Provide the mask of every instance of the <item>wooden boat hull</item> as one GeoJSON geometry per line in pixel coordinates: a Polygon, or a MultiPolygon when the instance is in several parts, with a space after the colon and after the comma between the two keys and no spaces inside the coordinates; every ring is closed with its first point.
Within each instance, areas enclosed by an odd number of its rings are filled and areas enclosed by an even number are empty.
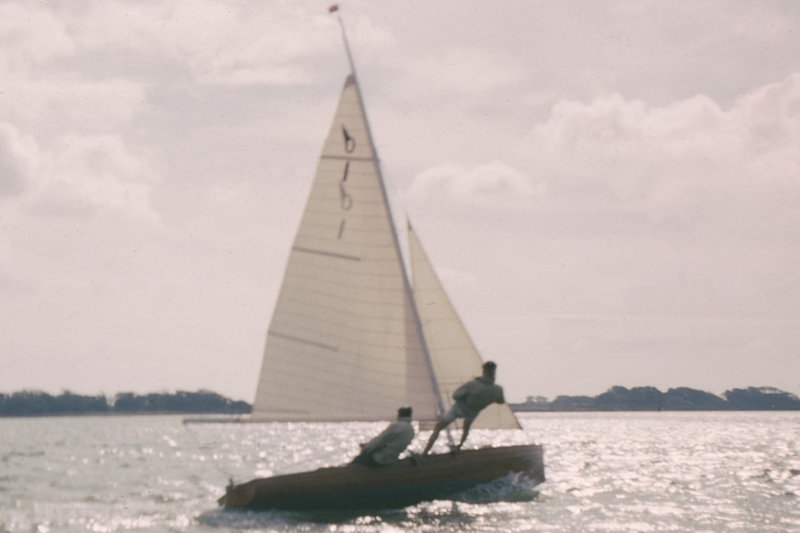
{"type": "Polygon", "coordinates": [[[323,468],[313,471],[256,479],[228,488],[226,493],[218,502],[227,509],[268,510],[272,509],[305,511],[398,508],[429,500],[443,499],[473,487],[513,473],[522,473],[537,483],[544,481],[543,449],[538,445],[521,445],[462,451],[456,454],[430,455],[419,460],[418,464],[407,458],[387,467],[372,467],[356,465],[323,468]]]}

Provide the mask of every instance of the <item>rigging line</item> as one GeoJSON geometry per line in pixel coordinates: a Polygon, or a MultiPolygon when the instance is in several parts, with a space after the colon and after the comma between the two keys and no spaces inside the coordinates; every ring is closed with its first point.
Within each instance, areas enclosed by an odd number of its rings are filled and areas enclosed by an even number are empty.
{"type": "MultiPolygon", "coordinates": [[[[229,480],[230,484],[234,482],[234,478],[229,471],[224,470],[220,465],[217,460],[214,453],[212,453],[210,462],[213,468],[225,478],[229,480]]],[[[200,451],[203,445],[200,441],[198,436],[189,427],[188,428],[189,424],[181,424],[185,430],[189,435],[194,442],[196,447],[200,451]]]]}

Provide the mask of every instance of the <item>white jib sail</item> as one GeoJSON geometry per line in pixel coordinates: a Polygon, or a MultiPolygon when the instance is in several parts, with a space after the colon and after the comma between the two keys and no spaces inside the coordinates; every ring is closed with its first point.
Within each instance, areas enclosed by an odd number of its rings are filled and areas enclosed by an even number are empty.
{"type": "Polygon", "coordinates": [[[377,159],[356,80],[348,76],[318,166],[312,189],[290,254],[278,300],[270,324],[252,418],[256,420],[327,421],[393,419],[399,406],[413,406],[415,419],[434,419],[437,413],[436,400],[419,329],[413,314],[408,287],[377,159]]]}
{"type": "MultiPolygon", "coordinates": [[[[427,257],[427,256],[409,222],[408,229],[409,253],[413,284],[414,296],[427,345],[444,404],[448,408],[453,402],[452,393],[462,384],[481,375],[483,360],[460,319],[427,257]]],[[[520,428],[517,418],[507,404],[493,404],[482,411],[471,427],[485,429],[516,429],[520,428]]],[[[498,367],[498,382],[502,382],[502,367],[498,367]]]]}

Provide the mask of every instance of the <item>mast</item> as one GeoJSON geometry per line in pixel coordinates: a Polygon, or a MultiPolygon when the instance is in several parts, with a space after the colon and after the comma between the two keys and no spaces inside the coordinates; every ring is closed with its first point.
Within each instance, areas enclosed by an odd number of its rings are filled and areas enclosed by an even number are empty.
{"type": "MultiPolygon", "coordinates": [[[[445,410],[440,388],[436,377],[433,363],[423,331],[421,321],[411,287],[407,270],[403,260],[397,232],[390,204],[382,171],[370,125],[362,97],[355,66],[345,29],[341,16],[337,14],[337,19],[341,29],[342,37],[351,71],[351,75],[356,86],[359,104],[364,118],[367,134],[374,148],[377,171],[381,189],[386,207],[396,252],[401,259],[400,263],[403,274],[403,282],[406,295],[409,300],[413,318],[421,343],[437,405],[439,416],[443,415],[445,410]]],[[[448,426],[447,431],[448,440],[452,446],[455,442],[448,426]]],[[[338,11],[338,6],[332,6],[329,11],[334,12],[338,11]]]]}
{"type": "MultiPolygon", "coordinates": [[[[340,26],[343,42],[345,46],[346,53],[351,70],[351,73],[358,87],[358,84],[355,66],[348,40],[346,34],[345,28],[341,16],[337,14],[337,19],[340,26]]],[[[335,9],[332,7],[335,11],[338,11],[338,6],[335,6],[335,9]]],[[[367,128],[369,132],[369,125],[367,119],[367,128]]],[[[359,95],[360,93],[360,85],[359,87],[359,95]]],[[[370,131],[370,139],[372,137],[370,131]]],[[[362,104],[362,110],[363,108],[363,102],[362,104]]],[[[366,120],[366,113],[365,118],[366,120]]]]}

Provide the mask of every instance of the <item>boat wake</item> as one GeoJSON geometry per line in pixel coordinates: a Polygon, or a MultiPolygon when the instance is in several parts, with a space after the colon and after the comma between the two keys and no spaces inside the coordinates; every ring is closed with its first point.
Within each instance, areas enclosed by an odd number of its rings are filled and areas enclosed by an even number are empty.
{"type": "Polygon", "coordinates": [[[249,511],[217,509],[203,513],[196,518],[198,523],[214,528],[221,528],[237,530],[280,530],[290,528],[297,523],[289,519],[292,513],[281,511],[249,511]]]}
{"type": "Polygon", "coordinates": [[[208,511],[197,517],[198,523],[214,528],[223,528],[227,530],[246,530],[295,531],[299,529],[306,529],[312,524],[364,524],[372,522],[382,522],[387,519],[391,522],[391,517],[405,518],[407,513],[402,509],[396,509],[361,511],[354,510],[346,511],[291,511],[277,510],[265,511],[216,509],[218,510],[208,511]]]}
{"type": "Polygon", "coordinates": [[[468,503],[520,502],[534,501],[538,496],[540,492],[534,488],[538,483],[522,473],[509,473],[507,476],[476,486],[454,496],[452,500],[468,503]]]}

